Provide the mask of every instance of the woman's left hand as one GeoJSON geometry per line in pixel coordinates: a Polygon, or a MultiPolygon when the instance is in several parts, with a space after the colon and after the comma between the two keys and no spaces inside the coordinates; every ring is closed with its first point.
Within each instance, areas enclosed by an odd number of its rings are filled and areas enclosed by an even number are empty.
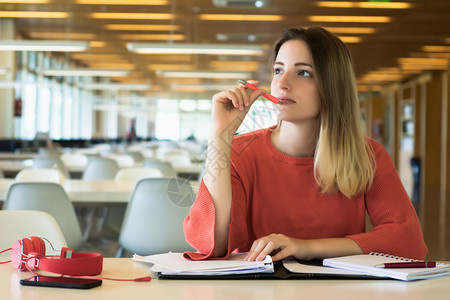
{"type": "Polygon", "coordinates": [[[248,261],[262,261],[268,255],[275,253],[272,257],[272,261],[277,261],[291,256],[301,259],[309,259],[310,252],[308,249],[308,241],[289,237],[282,234],[272,234],[255,240],[248,254],[245,259],[248,261]]]}

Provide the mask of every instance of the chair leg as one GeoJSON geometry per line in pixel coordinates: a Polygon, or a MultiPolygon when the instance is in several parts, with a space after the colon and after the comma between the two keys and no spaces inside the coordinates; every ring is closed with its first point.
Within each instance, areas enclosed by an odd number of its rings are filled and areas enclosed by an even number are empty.
{"type": "Polygon", "coordinates": [[[123,247],[119,246],[118,250],[117,251],[116,257],[118,258],[122,257],[122,256],[124,249],[123,247]]]}

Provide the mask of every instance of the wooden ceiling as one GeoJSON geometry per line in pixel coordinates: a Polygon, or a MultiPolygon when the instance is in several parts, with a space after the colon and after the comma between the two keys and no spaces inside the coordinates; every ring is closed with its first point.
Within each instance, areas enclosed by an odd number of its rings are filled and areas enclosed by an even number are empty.
{"type": "Polygon", "coordinates": [[[235,85],[237,79],[162,78],[156,70],[221,70],[232,71],[247,70],[252,72],[252,78],[260,80],[268,87],[270,80],[270,68],[267,63],[271,45],[285,28],[305,26],[324,26],[334,32],[347,42],[354,59],[354,64],[360,91],[375,91],[394,81],[400,81],[430,69],[448,69],[450,57],[450,0],[434,0],[390,1],[391,5],[397,3],[410,5],[409,9],[359,7],[374,1],[346,1],[269,0],[266,6],[257,9],[253,4],[243,5],[246,0],[229,0],[226,6],[215,6],[216,0],[168,0],[162,5],[149,5],[153,0],[115,0],[116,4],[110,4],[113,0],[46,0],[31,0],[21,4],[19,0],[0,0],[0,12],[35,12],[29,17],[15,17],[16,39],[59,39],[90,41],[92,47],[81,53],[53,53],[76,67],[102,69],[131,69],[130,76],[112,78],[113,81],[132,83],[150,83],[153,87],[143,95],[159,97],[210,97],[212,91],[202,91],[198,85],[214,84],[235,85]],[[176,55],[147,55],[132,53],[126,47],[127,42],[185,43],[266,45],[266,54],[261,56],[176,55]],[[116,24],[141,25],[170,25],[176,27],[153,30],[149,27],[117,30],[116,24]],[[229,15],[239,14],[238,20],[228,21],[205,20],[205,15],[229,15]],[[278,16],[278,21],[248,21],[254,15],[278,16]],[[60,18],[40,17],[39,12],[66,12],[67,16],[60,18]],[[316,16],[339,16],[342,22],[317,20],[316,16]],[[94,18],[94,13],[121,13],[107,18],[94,18]],[[119,19],[124,13],[138,13],[128,18],[119,19]],[[354,22],[351,17],[362,16],[362,20],[354,22]],[[388,17],[381,21],[370,17],[388,17]],[[364,28],[362,34],[354,29],[364,28]],[[343,3],[348,7],[335,7],[343,3]],[[185,89],[174,89],[183,85],[185,89]],[[193,83],[191,88],[184,86],[193,83]],[[440,48],[431,46],[446,46],[440,48]],[[153,19],[162,17],[167,19],[153,19]]]}

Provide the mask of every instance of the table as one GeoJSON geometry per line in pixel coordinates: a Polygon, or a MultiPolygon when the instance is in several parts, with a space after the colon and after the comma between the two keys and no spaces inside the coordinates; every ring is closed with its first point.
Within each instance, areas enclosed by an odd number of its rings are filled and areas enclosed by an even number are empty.
{"type": "MultiPolygon", "coordinates": [[[[19,285],[19,279],[30,277],[30,273],[16,271],[10,264],[0,265],[0,287],[3,299],[62,299],[66,300],[77,299],[92,299],[99,300],[124,299],[131,297],[135,299],[167,299],[206,300],[258,299],[346,299],[394,299],[398,300],[423,299],[448,299],[450,292],[450,276],[422,281],[407,282],[392,280],[235,280],[162,280],[154,279],[150,282],[119,282],[104,280],[102,286],[88,290],[78,290],[51,288],[23,286],[19,285]]],[[[103,271],[102,275],[106,277],[123,278],[131,278],[147,276],[148,265],[140,262],[135,262],[128,258],[105,258],[103,271]]]]}
{"type": "MultiPolygon", "coordinates": [[[[78,204],[83,205],[98,205],[128,203],[135,185],[133,182],[123,182],[112,180],[106,180],[90,181],[78,179],[68,179],[63,182],[63,186],[68,195],[70,200],[76,205],[78,204]]],[[[5,200],[8,187],[15,179],[0,179],[0,203],[5,200]]],[[[196,195],[199,185],[199,181],[189,181],[196,195]]],[[[185,179],[178,179],[182,181],[185,179]]]]}
{"type": "MultiPolygon", "coordinates": [[[[32,167],[33,163],[33,159],[26,159],[24,160],[0,160],[0,169],[5,175],[5,177],[15,177],[16,174],[23,169],[32,167]]],[[[201,164],[193,164],[189,166],[174,166],[175,171],[177,172],[178,176],[185,178],[193,179],[197,180],[199,175],[202,171],[203,167],[201,164]]],[[[67,166],[67,170],[70,174],[72,178],[81,178],[83,172],[85,167],[73,165],[74,166],[67,166]]],[[[141,167],[143,163],[136,163],[133,167],[141,167]]]]}

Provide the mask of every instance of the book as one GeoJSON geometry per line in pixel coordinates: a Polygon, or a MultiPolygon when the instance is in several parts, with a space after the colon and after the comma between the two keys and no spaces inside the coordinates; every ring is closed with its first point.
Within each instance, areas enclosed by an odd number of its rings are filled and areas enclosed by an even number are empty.
{"type": "Polygon", "coordinates": [[[228,260],[210,260],[194,261],[185,259],[182,253],[165,253],[147,256],[134,255],[133,260],[151,264],[149,271],[155,274],[159,279],[312,279],[316,278],[321,279],[334,279],[338,278],[357,279],[374,279],[378,278],[363,272],[351,271],[325,267],[322,266],[322,261],[305,262],[301,262],[297,260],[288,260],[273,262],[269,255],[262,261],[254,261],[250,262],[244,260],[246,253],[231,254],[228,260]]]}
{"type": "Polygon", "coordinates": [[[437,263],[436,267],[426,268],[381,268],[377,266],[381,264],[404,262],[418,262],[418,260],[411,259],[395,256],[378,253],[372,253],[368,254],[356,255],[324,259],[322,264],[327,267],[331,267],[343,270],[362,272],[370,275],[407,281],[432,278],[450,275],[450,265],[442,263],[437,263]]]}

